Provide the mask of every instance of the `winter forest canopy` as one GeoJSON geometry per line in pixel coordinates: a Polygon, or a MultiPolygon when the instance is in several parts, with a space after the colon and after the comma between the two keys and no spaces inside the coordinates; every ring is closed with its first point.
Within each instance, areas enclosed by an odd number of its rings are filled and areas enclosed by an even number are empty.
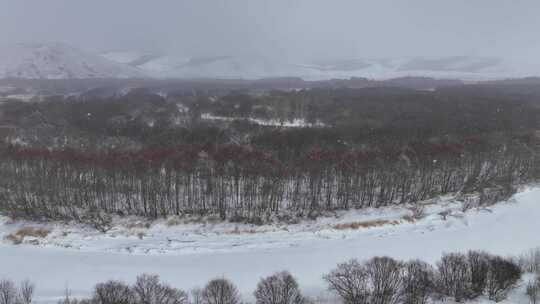
{"type": "Polygon", "coordinates": [[[230,220],[263,223],[271,218],[316,217],[320,212],[414,203],[446,193],[478,194],[483,204],[493,203],[510,196],[517,185],[538,179],[538,126],[540,122],[539,93],[527,84],[490,83],[472,86],[446,84],[438,89],[426,91],[400,87],[377,86],[357,89],[324,87],[289,91],[215,88],[209,84],[205,91],[176,90],[165,95],[155,93],[156,89],[138,89],[119,94],[94,90],[82,95],[50,96],[38,101],[22,101],[7,99],[1,104],[2,124],[6,124],[1,165],[0,209],[11,216],[28,218],[73,219],[104,225],[111,215],[137,215],[154,218],[172,215],[214,215],[230,220]]]}

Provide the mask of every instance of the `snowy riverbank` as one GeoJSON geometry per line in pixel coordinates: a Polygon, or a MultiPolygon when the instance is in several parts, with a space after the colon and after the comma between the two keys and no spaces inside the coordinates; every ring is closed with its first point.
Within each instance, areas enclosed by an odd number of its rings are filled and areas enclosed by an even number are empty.
{"type": "Polygon", "coordinates": [[[76,295],[88,295],[94,283],[108,279],[120,279],[130,282],[139,274],[145,272],[158,274],[166,281],[177,287],[187,290],[204,284],[207,280],[217,276],[227,276],[237,284],[245,296],[249,297],[259,278],[279,270],[287,269],[297,277],[304,291],[313,297],[325,292],[326,287],[321,277],[340,262],[353,258],[365,259],[377,255],[388,255],[399,259],[421,258],[429,262],[435,262],[443,252],[479,249],[502,255],[515,255],[540,244],[537,232],[540,215],[540,187],[531,187],[522,190],[511,200],[486,208],[463,211],[460,203],[449,197],[439,199],[437,204],[426,205],[424,217],[417,220],[411,219],[412,211],[405,208],[390,208],[339,213],[333,216],[286,226],[282,225],[257,226],[229,223],[183,223],[164,220],[149,224],[132,220],[117,225],[105,235],[81,226],[60,224],[42,224],[14,222],[2,217],[0,228],[0,276],[16,280],[29,278],[36,283],[38,300],[49,301],[62,296],[67,286],[76,295]],[[19,245],[14,245],[3,237],[29,226],[51,230],[45,238],[27,238],[19,245]]]}

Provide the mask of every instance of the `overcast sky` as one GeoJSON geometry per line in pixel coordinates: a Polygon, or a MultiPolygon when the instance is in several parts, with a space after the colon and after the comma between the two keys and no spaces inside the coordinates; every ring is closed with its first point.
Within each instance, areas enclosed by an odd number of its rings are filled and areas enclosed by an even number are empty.
{"type": "Polygon", "coordinates": [[[464,55],[533,58],[540,54],[540,1],[533,0],[312,0],[77,0],[0,0],[0,44],[20,42],[62,42],[93,51],[120,49],[137,49],[198,56],[257,54],[277,58],[329,59],[340,58],[464,55]]]}

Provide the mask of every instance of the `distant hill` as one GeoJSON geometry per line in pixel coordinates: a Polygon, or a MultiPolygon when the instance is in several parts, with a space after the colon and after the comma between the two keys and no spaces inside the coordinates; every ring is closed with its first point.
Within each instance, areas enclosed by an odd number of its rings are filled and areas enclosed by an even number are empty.
{"type": "Polygon", "coordinates": [[[97,78],[138,78],[147,76],[144,72],[131,66],[108,60],[99,55],[92,54],[64,44],[58,43],[50,43],[46,44],[21,44],[0,46],[0,78],[46,79],[74,79],[97,78]]]}
{"type": "Polygon", "coordinates": [[[316,62],[294,62],[254,55],[244,56],[228,56],[186,57],[176,54],[152,54],[133,51],[103,53],[104,58],[136,67],[157,78],[187,78],[256,79],[266,78],[297,77],[308,80],[348,79],[352,77],[366,78],[375,80],[409,77],[428,77],[440,79],[456,79],[474,81],[496,80],[508,78],[517,78],[533,76],[540,76],[540,66],[523,62],[484,57],[458,56],[435,58],[386,58],[379,59],[359,58],[331,60],[316,62]]]}
{"type": "MultiPolygon", "coordinates": [[[[203,79],[255,80],[260,79],[302,79],[308,81],[356,79],[356,86],[365,86],[364,82],[371,80],[405,79],[405,86],[426,88],[425,79],[452,79],[468,81],[489,81],[536,76],[540,76],[540,65],[491,58],[460,56],[436,58],[396,58],[378,59],[346,58],[335,60],[296,62],[275,57],[271,58],[252,54],[240,56],[226,55],[187,57],[175,53],[168,54],[134,51],[117,51],[95,54],[61,43],[48,43],[42,44],[32,43],[0,46],[0,79],[10,78],[29,79],[71,79],[114,78],[203,79]]],[[[394,85],[402,86],[404,84],[393,82],[394,85]]]]}

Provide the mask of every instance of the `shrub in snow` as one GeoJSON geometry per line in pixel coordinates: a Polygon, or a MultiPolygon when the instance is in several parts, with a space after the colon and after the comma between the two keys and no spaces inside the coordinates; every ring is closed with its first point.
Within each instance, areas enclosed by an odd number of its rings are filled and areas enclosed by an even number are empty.
{"type": "Polygon", "coordinates": [[[127,285],[122,282],[114,281],[107,281],[109,282],[101,283],[97,284],[94,289],[93,302],[96,304],[129,304],[134,303],[135,295],[132,289],[127,285]]]}
{"type": "Polygon", "coordinates": [[[18,289],[15,283],[9,280],[2,280],[0,283],[0,304],[29,304],[32,302],[34,290],[34,285],[28,281],[22,282],[18,289]]]}
{"type": "Polygon", "coordinates": [[[19,291],[18,300],[18,304],[28,304],[32,303],[35,286],[34,284],[27,280],[25,280],[20,284],[19,291]]]}
{"type": "Polygon", "coordinates": [[[104,233],[108,232],[112,227],[112,216],[103,211],[98,210],[92,207],[91,209],[81,216],[81,221],[87,224],[104,233]]]}
{"type": "Polygon", "coordinates": [[[526,293],[529,298],[531,304],[536,304],[539,302],[540,298],[540,278],[536,277],[528,283],[526,289],[526,293]]]}
{"type": "Polygon", "coordinates": [[[404,304],[426,304],[435,287],[435,270],[431,265],[419,260],[414,260],[404,264],[403,271],[403,287],[402,300],[404,304]]]}
{"type": "Polygon", "coordinates": [[[368,277],[366,269],[364,265],[360,264],[357,260],[353,259],[348,262],[340,264],[328,274],[323,277],[329,286],[329,290],[336,292],[341,298],[345,304],[365,304],[369,303],[368,282],[368,277]]]}
{"type": "Polygon", "coordinates": [[[132,287],[135,294],[136,302],[139,304],[188,304],[188,296],[184,291],[173,288],[160,282],[158,275],[153,275],[143,274],[137,278],[135,285],[132,287]]]}
{"type": "Polygon", "coordinates": [[[236,304],[240,303],[240,299],[238,289],[233,283],[228,280],[224,278],[211,280],[205,287],[202,292],[202,304],[236,304]]]}
{"type": "Polygon", "coordinates": [[[4,280],[0,281],[0,304],[15,304],[17,300],[17,298],[18,292],[16,286],[12,281],[7,280],[4,280]]]}
{"type": "Polygon", "coordinates": [[[412,213],[412,218],[416,219],[414,220],[419,220],[425,217],[426,214],[424,205],[420,203],[415,203],[410,209],[412,213]]]}
{"type": "Polygon", "coordinates": [[[329,285],[329,289],[336,292],[342,299],[345,303],[366,304],[393,304],[399,302],[402,290],[403,275],[403,264],[388,257],[377,257],[370,260],[363,265],[354,260],[341,264],[329,274],[324,277],[329,285]]]}
{"type": "Polygon", "coordinates": [[[191,291],[191,299],[190,304],[203,304],[202,291],[200,288],[196,288],[191,291]]]}
{"type": "Polygon", "coordinates": [[[94,304],[92,299],[80,299],[65,297],[65,298],[59,301],[58,304],[94,304]]]}
{"type": "Polygon", "coordinates": [[[522,273],[520,267],[510,259],[494,256],[489,260],[489,269],[486,283],[487,294],[491,300],[499,301],[505,298],[508,292],[514,288],[521,278],[522,273]]]}
{"type": "Polygon", "coordinates": [[[470,279],[470,297],[473,298],[479,296],[483,294],[485,290],[487,282],[487,278],[490,266],[490,260],[492,257],[488,254],[484,252],[478,251],[469,251],[467,255],[467,260],[469,269],[470,279]]]}
{"type": "Polygon", "coordinates": [[[266,278],[261,279],[254,294],[257,304],[301,304],[306,302],[299,289],[298,284],[294,277],[288,271],[281,271],[283,272],[276,273],[266,278]]]}
{"type": "Polygon", "coordinates": [[[371,297],[370,303],[377,304],[394,304],[399,302],[402,288],[402,273],[403,267],[402,263],[391,258],[387,257],[376,257],[366,262],[366,268],[370,288],[369,292],[371,297]]]}
{"type": "Polygon", "coordinates": [[[521,268],[523,272],[538,273],[540,272],[540,248],[535,248],[528,251],[517,258],[517,262],[521,268]]]}
{"type": "Polygon", "coordinates": [[[472,299],[485,294],[492,300],[499,301],[505,298],[508,292],[515,287],[520,278],[522,273],[518,264],[509,259],[491,255],[484,252],[475,251],[471,251],[466,255],[455,253],[443,255],[441,261],[437,264],[439,273],[438,282],[439,291],[442,295],[455,298],[459,302],[468,299],[472,299]]]}
{"type": "Polygon", "coordinates": [[[470,281],[470,271],[466,255],[455,253],[451,253],[449,254],[444,254],[440,261],[437,264],[438,271],[439,275],[438,280],[438,286],[439,290],[443,295],[455,298],[455,300],[459,302],[469,297],[470,293],[469,285],[470,281]]]}

